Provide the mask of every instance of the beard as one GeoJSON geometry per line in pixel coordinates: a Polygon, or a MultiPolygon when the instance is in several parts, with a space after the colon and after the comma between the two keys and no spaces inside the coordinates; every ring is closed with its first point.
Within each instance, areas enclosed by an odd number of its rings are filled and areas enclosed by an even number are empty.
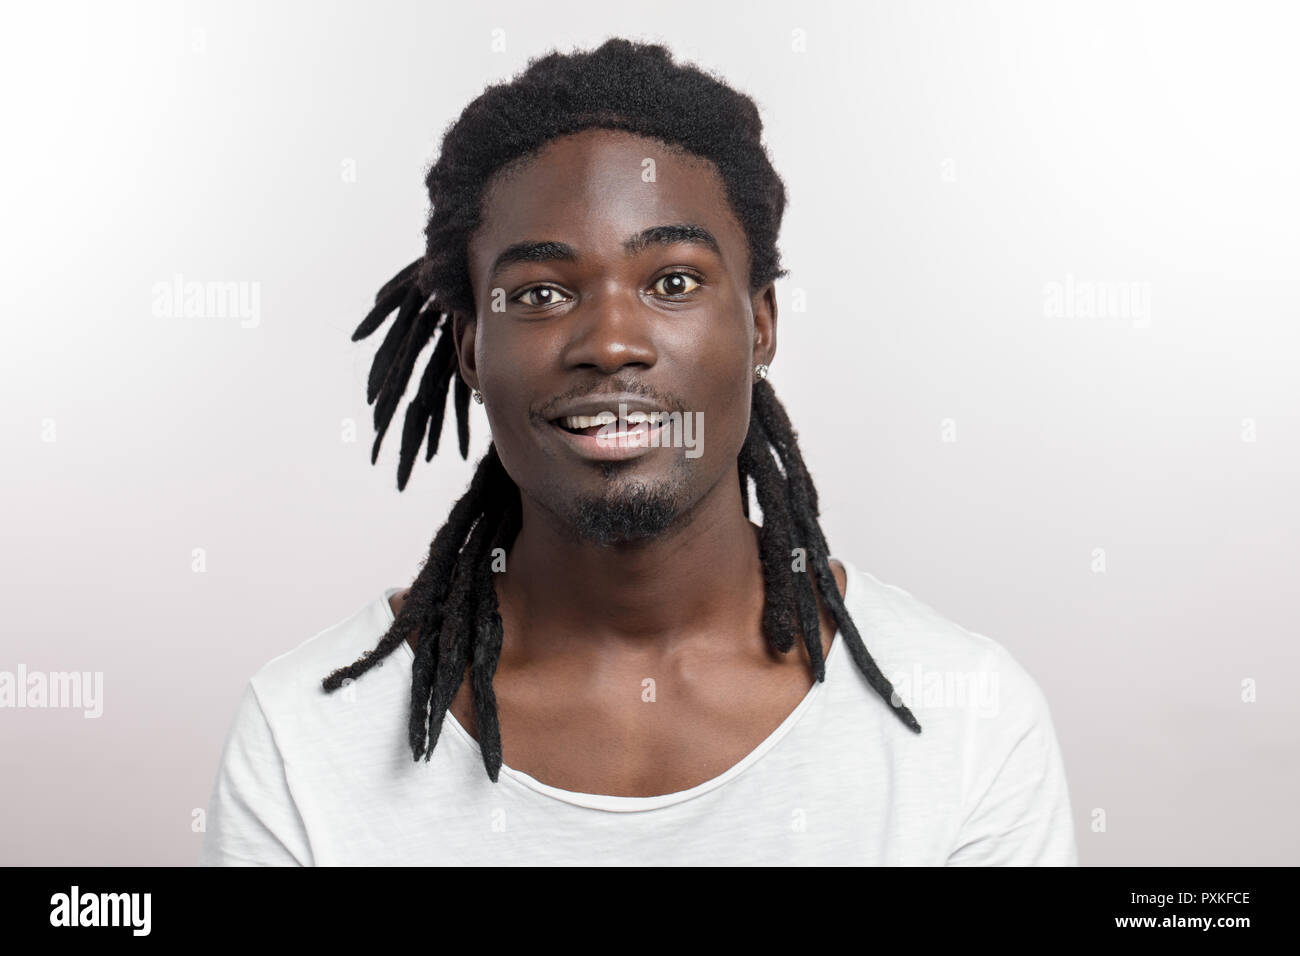
{"type": "MultiPolygon", "coordinates": [[[[679,515],[680,510],[675,487],[663,483],[651,484],[637,480],[626,482],[610,481],[602,494],[583,495],[571,500],[567,516],[576,538],[600,545],[619,545],[654,538],[664,533],[679,515]]],[[[610,468],[606,470],[606,478],[614,469],[610,468]]]]}

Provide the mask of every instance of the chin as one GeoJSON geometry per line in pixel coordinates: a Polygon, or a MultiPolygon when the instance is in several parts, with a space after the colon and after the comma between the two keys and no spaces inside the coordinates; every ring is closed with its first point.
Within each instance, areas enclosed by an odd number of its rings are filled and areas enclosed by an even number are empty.
{"type": "Polygon", "coordinates": [[[666,531],[677,517],[679,510],[675,495],[668,488],[638,484],[628,489],[612,490],[603,495],[580,496],[570,504],[569,519],[577,538],[595,543],[608,545],[630,543],[657,537],[666,531]]]}

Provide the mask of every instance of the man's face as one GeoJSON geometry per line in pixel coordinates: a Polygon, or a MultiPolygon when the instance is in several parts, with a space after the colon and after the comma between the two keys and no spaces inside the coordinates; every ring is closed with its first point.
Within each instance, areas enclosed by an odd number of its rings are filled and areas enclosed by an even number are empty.
{"type": "MultiPolygon", "coordinates": [[[[486,197],[481,224],[469,243],[469,266],[478,314],[457,324],[462,375],[483,393],[492,436],[503,464],[523,495],[558,520],[557,526],[584,540],[615,544],[661,534],[727,477],[735,484],[736,459],[748,429],[753,365],[770,362],[775,345],[775,308],[771,285],[750,296],[747,240],[726,199],[723,183],[712,164],[627,132],[595,129],[554,140],[524,165],[494,178],[486,197]],[[571,435],[555,420],[592,397],[631,394],[646,408],[679,413],[691,428],[661,430],[655,438],[610,439],[625,423],[608,424],[597,438],[571,435]],[[663,227],[692,227],[675,233],[662,229],[634,247],[626,243],[645,231],[663,227]]],[[[618,416],[616,401],[602,404],[618,416]]]]}

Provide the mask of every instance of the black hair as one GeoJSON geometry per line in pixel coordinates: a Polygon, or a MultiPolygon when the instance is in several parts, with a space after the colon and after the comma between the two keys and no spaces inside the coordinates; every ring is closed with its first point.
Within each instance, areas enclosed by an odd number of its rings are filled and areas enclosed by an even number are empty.
{"type": "MultiPolygon", "coordinates": [[[[480,220],[487,185],[497,172],[524,161],[553,139],[591,128],[621,129],[713,162],[725,186],[727,199],[748,240],[751,291],[785,274],[776,245],[786,194],[761,142],[762,125],[755,102],[696,66],[674,63],[668,48],[614,37],[592,51],[538,57],[511,82],[488,86],[445,131],[439,157],[425,176],[431,206],[425,253],[380,288],[373,307],[352,335],[354,342],[370,335],[396,310],[397,316],[372,362],[366,400],[375,405],[372,465],[422,349],[439,334],[403,424],[397,486],[404,489],[427,430],[426,462],[438,449],[452,382],[460,455],[468,460],[470,388],[459,375],[452,314],[476,315],[468,268],[468,241],[480,220]]],[[[358,678],[416,633],[408,736],[414,759],[430,758],[449,707],[469,666],[478,738],[488,776],[496,782],[503,754],[492,684],[503,638],[493,579],[494,559],[507,553],[521,523],[520,494],[491,443],[469,485],[438,532],[404,603],[375,648],[322,680],[327,693],[358,678]]],[[[765,593],[761,630],[770,646],[785,654],[801,638],[816,681],[825,677],[816,592],[805,570],[793,572],[795,549],[800,549],[856,666],[906,726],[919,734],[921,727],[870,656],[843,602],[829,562],[830,550],[820,527],[817,493],[797,445],[796,433],[769,382],[760,379],[753,384],[750,424],[737,462],[743,510],[748,518],[751,480],[764,518],[758,538],[765,593]]]]}

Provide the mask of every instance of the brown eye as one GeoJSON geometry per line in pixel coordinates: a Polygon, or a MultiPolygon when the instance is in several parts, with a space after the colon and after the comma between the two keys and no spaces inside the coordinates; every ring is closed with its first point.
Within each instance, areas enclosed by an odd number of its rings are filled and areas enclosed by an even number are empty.
{"type": "Polygon", "coordinates": [[[557,303],[560,299],[559,290],[548,286],[536,286],[525,290],[516,296],[515,300],[529,306],[542,307],[557,303]],[[535,296],[535,299],[529,299],[530,296],[535,296]]]}
{"type": "Polygon", "coordinates": [[[689,294],[702,284],[690,274],[683,272],[673,272],[662,277],[653,284],[656,289],[662,287],[662,294],[671,297],[689,294]]]}

